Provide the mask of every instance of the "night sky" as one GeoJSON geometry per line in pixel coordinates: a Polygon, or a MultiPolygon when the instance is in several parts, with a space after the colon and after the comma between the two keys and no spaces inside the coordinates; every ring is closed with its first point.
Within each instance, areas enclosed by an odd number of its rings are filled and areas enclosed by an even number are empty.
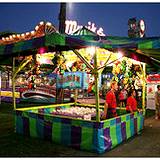
{"type": "MultiPolygon", "coordinates": [[[[103,28],[106,35],[117,36],[128,36],[128,19],[134,17],[138,19],[143,19],[146,24],[146,37],[156,36],[160,36],[160,3],[101,3],[83,3],[77,2],[79,3],[72,3],[71,9],[69,3],[67,5],[67,19],[72,20],[76,20],[81,25],[87,25],[88,21],[94,22],[98,28],[101,27],[103,28]]],[[[29,3],[4,3],[0,2],[0,32],[9,31],[21,33],[33,30],[37,24],[41,21],[49,21],[53,24],[58,28],[58,17],[60,5],[59,3],[29,3]]]]}

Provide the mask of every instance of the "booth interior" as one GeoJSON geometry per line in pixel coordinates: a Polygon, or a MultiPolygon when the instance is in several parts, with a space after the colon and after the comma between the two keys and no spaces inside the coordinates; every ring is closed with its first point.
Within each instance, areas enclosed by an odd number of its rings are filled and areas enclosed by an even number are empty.
{"type": "MultiPolygon", "coordinates": [[[[91,35],[65,35],[61,34],[54,28],[52,33],[36,32],[34,36],[27,37],[13,41],[3,42],[0,46],[0,56],[2,72],[1,73],[1,95],[9,94],[12,99],[15,112],[15,121],[16,133],[28,136],[41,138],[69,146],[79,149],[102,153],[111,149],[133,136],[140,133],[144,125],[146,89],[146,63],[154,66],[159,63],[152,57],[143,53],[143,49],[155,50],[154,49],[156,43],[156,49],[160,47],[159,38],[152,38],[136,39],[121,37],[106,37],[91,35]],[[118,97],[121,93],[117,93],[117,110],[118,116],[110,119],[102,119],[105,99],[105,95],[109,88],[110,84],[113,80],[117,81],[119,85],[119,92],[124,89],[128,91],[133,88],[137,90],[137,98],[139,111],[132,113],[126,113],[126,108],[125,103],[121,103],[118,97]],[[43,106],[39,106],[23,108],[16,108],[16,104],[20,101],[25,101],[43,103],[43,106]],[[4,60],[6,55],[10,55],[12,66],[6,65],[8,63],[4,60]],[[6,92],[7,89],[12,92],[6,92]]],[[[42,28],[41,23],[39,28],[42,28]]]]}

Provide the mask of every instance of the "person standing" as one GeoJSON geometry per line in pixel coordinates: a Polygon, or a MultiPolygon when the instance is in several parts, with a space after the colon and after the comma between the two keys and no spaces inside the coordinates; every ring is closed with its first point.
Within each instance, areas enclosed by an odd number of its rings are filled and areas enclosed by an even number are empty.
{"type": "Polygon", "coordinates": [[[116,108],[117,106],[115,92],[117,91],[118,87],[118,83],[116,81],[112,81],[114,82],[111,82],[111,89],[107,92],[106,97],[106,99],[104,107],[104,113],[102,119],[111,118],[116,117],[117,115],[116,108]]]}
{"type": "Polygon", "coordinates": [[[155,119],[160,119],[160,85],[157,85],[157,89],[158,89],[155,93],[155,102],[156,108],[155,115],[155,119]]]}
{"type": "Polygon", "coordinates": [[[126,107],[127,95],[128,94],[125,88],[124,88],[120,91],[119,95],[120,105],[120,107],[126,107]]]}
{"type": "Polygon", "coordinates": [[[137,105],[136,96],[136,92],[133,88],[130,92],[130,96],[127,98],[127,102],[126,109],[127,113],[132,113],[136,111],[137,111],[137,105]]]}

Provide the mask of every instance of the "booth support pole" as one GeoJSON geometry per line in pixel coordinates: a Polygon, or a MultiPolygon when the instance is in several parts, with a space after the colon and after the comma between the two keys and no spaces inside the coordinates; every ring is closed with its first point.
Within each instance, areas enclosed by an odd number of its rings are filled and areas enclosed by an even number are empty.
{"type": "Polygon", "coordinates": [[[75,103],[77,103],[78,91],[78,89],[75,89],[75,96],[74,97],[75,103]]]}
{"type": "Polygon", "coordinates": [[[13,64],[12,68],[13,66],[12,71],[12,91],[13,101],[13,106],[15,111],[16,107],[16,103],[15,92],[15,57],[13,57],[13,64]]]}
{"type": "Polygon", "coordinates": [[[98,69],[97,64],[97,52],[95,48],[94,62],[94,71],[93,75],[94,73],[95,83],[95,91],[96,105],[96,121],[99,122],[100,122],[100,117],[99,102],[99,75],[98,71],[97,67],[98,69]]]}
{"type": "MultiPolygon", "coordinates": [[[[14,69],[13,75],[15,78],[16,76],[32,60],[32,57],[30,56],[26,59],[22,61],[22,63],[20,65],[16,70],[14,69]]],[[[14,68],[15,68],[15,64],[14,64],[14,68]]],[[[14,62],[15,63],[15,62],[14,62]]]]}
{"type": "Polygon", "coordinates": [[[99,87],[98,83],[99,81],[99,77],[98,79],[99,75],[98,72],[94,75],[95,77],[95,89],[96,103],[96,121],[99,122],[100,122],[100,117],[99,104],[99,87]]]}
{"type": "Polygon", "coordinates": [[[13,61],[12,72],[12,90],[13,102],[13,106],[15,110],[16,108],[16,104],[15,89],[15,82],[16,76],[18,73],[19,72],[26,66],[26,63],[27,65],[29,61],[30,62],[32,58],[30,55],[27,59],[23,60],[19,67],[16,69],[15,68],[15,57],[13,57],[13,61]]]}
{"type": "Polygon", "coordinates": [[[146,65],[147,64],[143,63],[143,74],[144,72],[143,77],[143,82],[142,95],[142,108],[144,112],[145,109],[145,102],[146,88],[146,65]]]}
{"type": "Polygon", "coordinates": [[[2,84],[1,79],[1,70],[0,73],[0,105],[1,103],[1,82],[2,84]]]}

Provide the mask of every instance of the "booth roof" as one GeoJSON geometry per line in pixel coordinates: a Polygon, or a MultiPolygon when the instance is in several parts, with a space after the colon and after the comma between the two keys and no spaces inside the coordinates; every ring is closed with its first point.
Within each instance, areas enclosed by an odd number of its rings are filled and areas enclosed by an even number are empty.
{"type": "Polygon", "coordinates": [[[16,56],[37,54],[37,50],[42,47],[46,47],[48,52],[52,51],[68,51],[66,50],[85,48],[89,46],[94,46],[114,51],[121,50],[123,51],[124,55],[130,58],[144,62],[149,64],[152,65],[160,63],[160,37],[137,38],[136,38],[105,36],[104,37],[96,35],[65,35],[57,33],[53,33],[41,37],[19,42],[6,45],[0,45],[0,64],[3,64],[6,57],[16,57],[16,56]]]}

